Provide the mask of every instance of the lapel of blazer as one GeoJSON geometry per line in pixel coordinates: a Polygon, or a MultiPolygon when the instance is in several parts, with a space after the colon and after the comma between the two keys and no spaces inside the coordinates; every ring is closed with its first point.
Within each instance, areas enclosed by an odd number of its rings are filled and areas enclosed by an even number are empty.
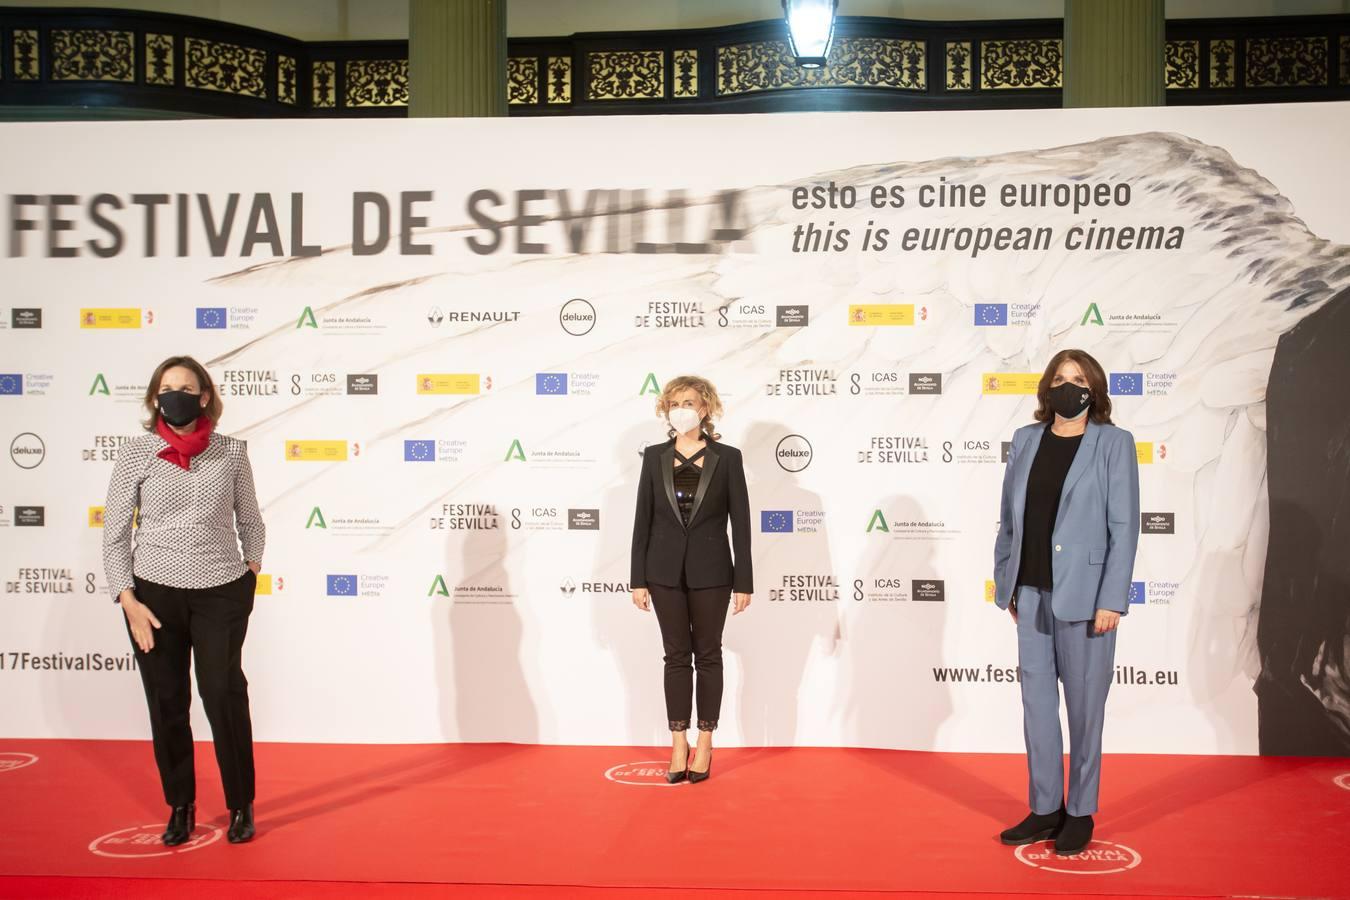
{"type": "Polygon", "coordinates": [[[1015,474],[1013,503],[1014,511],[1015,528],[1020,531],[1025,514],[1027,487],[1031,467],[1044,435],[1044,427],[1040,427],[1034,432],[1034,436],[1026,441],[1016,459],[1017,469],[1015,474]]]}
{"type": "Polygon", "coordinates": [[[1075,483],[1092,464],[1095,454],[1095,448],[1100,435],[1100,426],[1093,422],[1089,421],[1079,447],[1065,479],[1060,498],[1060,506],[1062,510],[1064,501],[1075,483]]]}
{"type": "Polygon", "coordinates": [[[693,525],[696,520],[719,460],[718,453],[714,442],[710,440],[705,442],[706,450],[704,464],[701,469],[699,481],[690,515],[689,526],[693,525]]]}
{"type": "Polygon", "coordinates": [[[672,439],[660,456],[660,463],[662,470],[662,480],[667,498],[676,521],[683,526],[683,521],[679,511],[673,481],[673,474],[675,447],[675,441],[672,439]]]}

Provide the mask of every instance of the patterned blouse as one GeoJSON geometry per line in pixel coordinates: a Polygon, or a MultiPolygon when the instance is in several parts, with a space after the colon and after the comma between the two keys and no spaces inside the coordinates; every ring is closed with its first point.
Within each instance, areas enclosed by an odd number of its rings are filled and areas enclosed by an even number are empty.
{"type": "Polygon", "coordinates": [[[144,580],[175,588],[208,588],[226,584],[244,575],[246,561],[261,562],[265,541],[265,526],[260,514],[245,441],[213,432],[206,449],[193,458],[187,470],[157,456],[168,444],[157,434],[149,433],[121,445],[112,475],[104,511],[103,554],[108,588],[115,601],[124,589],[134,589],[133,574],[144,580]]]}

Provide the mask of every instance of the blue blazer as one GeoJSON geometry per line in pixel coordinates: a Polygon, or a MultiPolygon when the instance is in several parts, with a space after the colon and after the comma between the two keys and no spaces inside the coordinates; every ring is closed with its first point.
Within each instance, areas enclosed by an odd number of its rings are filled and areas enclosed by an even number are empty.
{"type": "MultiPolygon", "coordinates": [[[[1112,425],[1089,423],[1064,483],[1052,537],[1052,612],[1062,621],[1092,620],[1096,609],[1109,609],[1125,615],[1128,611],[1130,586],[1140,529],[1140,507],[1137,453],[1132,433],[1112,425]]],[[[1006,610],[1015,590],[1021,554],[1028,477],[1046,425],[1037,423],[1018,428],[1013,437],[1003,480],[999,530],[995,545],[995,603],[1006,610]]]]}

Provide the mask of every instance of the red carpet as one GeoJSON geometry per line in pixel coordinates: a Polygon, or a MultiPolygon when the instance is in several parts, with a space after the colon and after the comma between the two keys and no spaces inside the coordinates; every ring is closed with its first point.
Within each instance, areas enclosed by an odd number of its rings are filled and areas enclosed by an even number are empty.
{"type": "Polygon", "coordinates": [[[209,743],[198,745],[199,838],[172,853],[157,842],[164,817],[148,745],[136,742],[0,741],[0,792],[6,821],[0,848],[0,896],[11,897],[226,897],[611,897],[674,898],[700,887],[713,896],[828,890],[836,898],[875,896],[866,892],[1027,895],[1350,897],[1350,759],[1108,756],[1097,843],[1085,858],[1061,860],[1043,846],[1013,850],[997,843],[996,831],[1024,815],[1024,762],[1021,756],[820,749],[718,749],[710,782],[672,787],[658,783],[662,753],[648,749],[490,745],[258,745],[259,836],[251,845],[231,846],[223,839],[224,810],[209,743]]]}

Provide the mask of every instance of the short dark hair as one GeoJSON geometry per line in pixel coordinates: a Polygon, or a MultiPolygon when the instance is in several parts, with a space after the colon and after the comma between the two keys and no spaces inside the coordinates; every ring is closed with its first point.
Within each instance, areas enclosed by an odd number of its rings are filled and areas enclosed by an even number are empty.
{"type": "Polygon", "coordinates": [[[1035,422],[1052,422],[1055,415],[1049,404],[1048,393],[1055,375],[1061,365],[1067,360],[1077,364],[1086,377],[1091,396],[1088,417],[1095,424],[1111,424],[1111,405],[1105,372],[1096,359],[1086,352],[1078,349],[1066,349],[1058,352],[1051,359],[1038,383],[1037,392],[1038,407],[1034,414],[1035,422]]]}
{"type": "Polygon", "coordinates": [[[147,387],[143,402],[149,417],[143,424],[147,431],[154,431],[159,413],[156,400],[164,374],[169,368],[183,367],[195,372],[202,393],[209,392],[210,398],[202,413],[214,424],[218,423],[223,412],[223,404],[210,375],[204,366],[192,357],[184,355],[170,357],[161,362],[154,371],[147,387]]]}

